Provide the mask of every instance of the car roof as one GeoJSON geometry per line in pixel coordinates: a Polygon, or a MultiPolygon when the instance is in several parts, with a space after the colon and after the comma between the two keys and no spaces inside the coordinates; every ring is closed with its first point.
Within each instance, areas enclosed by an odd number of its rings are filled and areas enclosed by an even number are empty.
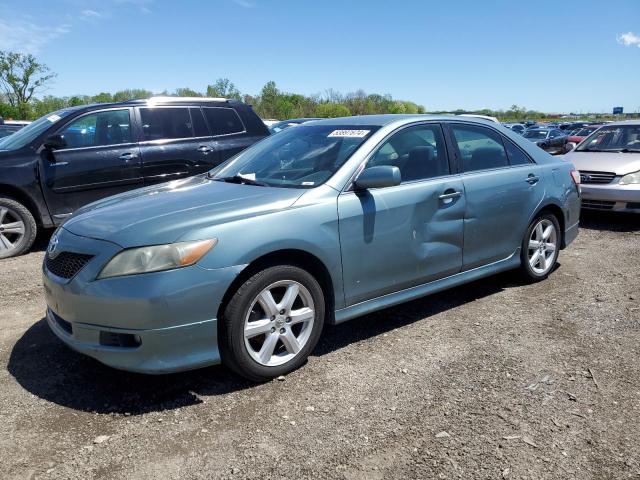
{"type": "Polygon", "coordinates": [[[312,121],[308,124],[319,125],[341,125],[345,126],[354,125],[365,125],[381,127],[394,124],[399,125],[412,123],[418,121],[456,121],[468,123],[476,123],[480,125],[499,125],[494,122],[480,118],[474,117],[462,117],[458,115],[414,114],[377,114],[375,115],[362,115],[346,117],[339,117],[312,121]]]}
{"type": "Polygon", "coordinates": [[[238,104],[243,103],[238,100],[222,98],[202,97],[180,97],[158,96],[142,99],[133,99],[120,102],[115,102],[95,103],[70,107],[66,107],[70,110],[89,110],[97,108],[107,108],[121,106],[170,105],[219,104],[223,103],[232,104],[238,104]]]}
{"type": "Polygon", "coordinates": [[[623,125],[632,126],[640,126],[640,122],[639,118],[634,120],[617,121],[615,122],[607,123],[600,126],[625,126],[623,125]]]}

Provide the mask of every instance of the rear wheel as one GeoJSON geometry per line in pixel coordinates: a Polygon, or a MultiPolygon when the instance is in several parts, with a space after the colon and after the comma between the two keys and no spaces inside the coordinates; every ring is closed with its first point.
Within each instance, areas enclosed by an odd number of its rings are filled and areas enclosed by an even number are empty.
{"type": "Polygon", "coordinates": [[[522,243],[521,260],[521,269],[524,276],[528,281],[538,281],[546,279],[555,266],[559,253],[561,238],[560,228],[557,218],[552,214],[546,213],[539,216],[532,222],[528,228],[522,243]]]}
{"type": "Polygon", "coordinates": [[[253,381],[264,381],[291,372],[302,365],[317,343],[322,330],[325,312],[324,297],[321,287],[312,275],[297,266],[283,265],[268,268],[250,277],[233,295],[224,310],[219,341],[223,363],[240,375],[253,381]]]}
{"type": "Polygon", "coordinates": [[[19,255],[27,251],[33,244],[35,240],[37,231],[37,226],[32,214],[27,208],[18,202],[10,198],[4,197],[0,197],[0,259],[19,255]]]}

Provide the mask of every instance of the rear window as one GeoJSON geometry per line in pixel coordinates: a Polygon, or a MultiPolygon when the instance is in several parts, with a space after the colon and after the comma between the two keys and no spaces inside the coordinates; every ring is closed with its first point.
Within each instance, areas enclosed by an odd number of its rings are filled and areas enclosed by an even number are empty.
{"type": "Polygon", "coordinates": [[[244,126],[240,118],[234,109],[221,107],[203,107],[203,111],[212,135],[225,135],[244,132],[245,130],[244,126]]]}
{"type": "Polygon", "coordinates": [[[154,107],[152,108],[139,108],[141,119],[143,135],[143,139],[149,141],[154,140],[188,138],[193,137],[193,131],[191,119],[188,108],[184,107],[173,108],[163,107],[154,107]]]}

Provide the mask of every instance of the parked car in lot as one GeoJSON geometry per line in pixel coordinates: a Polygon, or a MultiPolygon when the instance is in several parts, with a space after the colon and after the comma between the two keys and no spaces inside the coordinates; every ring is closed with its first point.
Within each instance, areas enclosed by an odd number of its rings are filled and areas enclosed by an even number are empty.
{"type": "Polygon", "coordinates": [[[553,154],[562,154],[566,152],[566,147],[568,136],[562,130],[554,128],[529,128],[524,132],[523,137],[534,143],[547,152],[553,154]]]}
{"type": "Polygon", "coordinates": [[[22,128],[22,126],[7,124],[0,124],[0,138],[3,138],[10,135],[14,133],[22,128]]]}
{"type": "Polygon", "coordinates": [[[314,349],[325,323],[339,323],[370,312],[509,269],[519,268],[527,280],[544,280],[554,268],[559,252],[577,236],[580,204],[577,174],[569,162],[553,158],[517,134],[485,121],[453,116],[384,115],[342,118],[310,122],[266,138],[206,174],[125,193],[85,206],[55,232],[48,247],[42,269],[49,327],[66,345],[119,369],[155,373],[184,370],[221,362],[251,380],[260,381],[284,374],[300,366],[314,349]]]}
{"type": "Polygon", "coordinates": [[[640,213],[640,120],[611,123],[601,127],[589,136],[574,150],[564,156],[568,161],[573,162],[580,173],[582,185],[582,208],[589,209],[631,212],[640,213]]]}
{"type": "Polygon", "coordinates": [[[269,126],[269,130],[271,134],[278,133],[292,126],[296,126],[313,120],[319,120],[319,118],[297,118],[295,119],[291,119],[278,122],[273,124],[269,126]]]}
{"type": "Polygon", "coordinates": [[[569,135],[567,141],[576,145],[581,142],[600,127],[599,125],[595,126],[588,126],[572,131],[569,135]]]}
{"type": "Polygon", "coordinates": [[[524,124],[518,123],[506,123],[502,125],[520,135],[521,135],[525,132],[526,128],[524,124]]]}
{"type": "Polygon", "coordinates": [[[81,206],[99,199],[142,186],[190,176],[207,171],[267,135],[268,129],[248,105],[234,100],[172,97],[155,97],[150,99],[108,104],[97,104],[64,109],[43,117],[0,141],[0,214],[7,224],[0,223],[0,258],[18,255],[28,250],[34,241],[37,228],[59,225],[81,206]]]}

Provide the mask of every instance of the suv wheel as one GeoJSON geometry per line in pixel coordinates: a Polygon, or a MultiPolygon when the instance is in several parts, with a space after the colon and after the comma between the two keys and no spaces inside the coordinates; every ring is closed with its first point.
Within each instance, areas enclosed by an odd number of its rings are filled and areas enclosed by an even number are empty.
{"type": "Polygon", "coordinates": [[[555,216],[549,213],[544,213],[532,221],[525,234],[522,245],[521,260],[521,270],[527,280],[535,282],[546,279],[555,266],[558,257],[561,241],[561,236],[559,224],[555,216]]]}
{"type": "Polygon", "coordinates": [[[31,247],[35,240],[37,231],[37,226],[33,216],[29,210],[23,205],[12,199],[4,197],[0,197],[0,259],[16,256],[25,252],[31,247]]]}
{"type": "Polygon", "coordinates": [[[303,364],[316,345],[323,327],[325,311],[324,296],[319,283],[306,271],[296,266],[285,265],[268,268],[252,276],[237,290],[224,309],[219,341],[223,363],[239,374],[252,381],[264,381],[291,372],[303,364]]]}

